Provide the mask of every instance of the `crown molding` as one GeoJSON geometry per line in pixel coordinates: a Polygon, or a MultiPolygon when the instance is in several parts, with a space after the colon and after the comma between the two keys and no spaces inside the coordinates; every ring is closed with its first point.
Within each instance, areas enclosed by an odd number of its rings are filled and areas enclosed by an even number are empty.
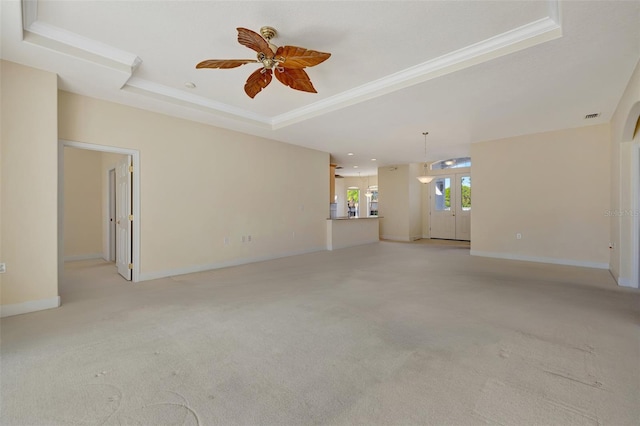
{"type": "Polygon", "coordinates": [[[267,117],[239,108],[177,89],[136,77],[131,77],[121,89],[149,96],[178,105],[197,109],[229,118],[232,118],[261,128],[272,129],[272,121],[267,117]]]}
{"type": "MultiPolygon", "coordinates": [[[[374,98],[466,68],[561,37],[562,33],[560,24],[551,17],[546,17],[474,44],[441,56],[393,74],[295,110],[276,116],[273,120],[273,128],[278,129],[320,115],[374,98]]],[[[549,1],[556,4],[558,1],[549,1]]]]}
{"type": "Polygon", "coordinates": [[[559,0],[548,0],[548,16],[471,45],[324,99],[273,117],[269,117],[136,77],[133,74],[142,61],[137,55],[79,35],[37,20],[37,0],[22,0],[23,22],[23,40],[65,54],[89,61],[127,74],[127,81],[120,89],[152,97],[167,103],[200,110],[219,116],[250,124],[259,128],[275,130],[421,83],[561,37],[562,33],[559,0]]]}
{"type": "Polygon", "coordinates": [[[58,52],[103,65],[118,71],[130,74],[143,62],[137,55],[79,35],[37,20],[37,0],[22,0],[23,22],[23,40],[58,52]]]}

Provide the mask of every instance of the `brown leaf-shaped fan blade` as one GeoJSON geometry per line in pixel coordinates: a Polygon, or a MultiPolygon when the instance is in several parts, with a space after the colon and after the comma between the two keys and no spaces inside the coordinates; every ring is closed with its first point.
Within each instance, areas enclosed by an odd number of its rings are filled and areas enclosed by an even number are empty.
{"type": "Polygon", "coordinates": [[[269,59],[274,55],[265,39],[257,33],[251,30],[244,28],[237,28],[238,34],[238,42],[243,45],[259,53],[264,53],[269,59]]]}
{"type": "Polygon", "coordinates": [[[301,47],[291,46],[280,46],[275,55],[276,59],[284,58],[284,62],[281,62],[281,65],[290,69],[297,69],[307,67],[311,67],[320,64],[331,56],[331,54],[307,49],[301,47]]]}
{"type": "Polygon", "coordinates": [[[255,60],[246,59],[240,60],[230,59],[222,60],[213,59],[207,60],[201,62],[196,65],[196,68],[203,68],[226,69],[234,68],[249,63],[255,63],[259,61],[255,60]]]}
{"type": "Polygon", "coordinates": [[[278,80],[285,85],[297,90],[308,92],[317,93],[311,82],[309,77],[303,69],[276,68],[275,75],[278,80]]]}
{"type": "Polygon", "coordinates": [[[248,79],[244,87],[245,91],[249,97],[253,98],[264,88],[268,86],[272,79],[272,71],[264,68],[260,68],[251,74],[248,79]]]}

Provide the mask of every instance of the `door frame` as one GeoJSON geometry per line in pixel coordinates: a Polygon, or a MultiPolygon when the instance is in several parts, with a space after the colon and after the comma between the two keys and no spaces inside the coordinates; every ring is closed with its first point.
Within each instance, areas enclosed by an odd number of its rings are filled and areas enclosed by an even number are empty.
{"type": "MultiPolygon", "coordinates": [[[[631,255],[632,281],[632,287],[640,289],[640,192],[640,141],[632,144],[632,152],[631,171],[632,181],[631,183],[632,197],[631,201],[634,214],[632,216],[632,251],[631,255]]],[[[635,137],[640,139],[640,133],[635,137]]]]}
{"type": "Polygon", "coordinates": [[[58,268],[59,282],[61,282],[62,276],[64,269],[64,164],[64,148],[66,147],[119,154],[131,155],[134,173],[132,179],[132,190],[133,202],[132,206],[133,216],[132,227],[133,225],[132,240],[132,261],[133,265],[132,274],[132,282],[138,282],[140,274],[140,247],[141,249],[140,228],[140,154],[138,150],[129,149],[96,144],[60,139],[58,141],[58,192],[57,196],[58,200],[58,268]]]}
{"type": "MultiPolygon", "coordinates": [[[[456,183],[456,175],[450,171],[446,174],[435,175],[433,180],[427,184],[429,188],[428,201],[429,211],[428,209],[429,223],[429,238],[438,239],[455,240],[456,236],[456,210],[457,204],[455,200],[457,196],[456,183]],[[434,209],[434,205],[436,196],[436,183],[440,180],[445,181],[449,179],[449,202],[450,200],[449,210],[438,210],[434,209]],[[453,222],[453,234],[452,238],[439,237],[433,237],[433,229],[434,217],[437,216],[443,218],[439,221],[447,221],[447,223],[453,222]]],[[[446,189],[448,188],[444,188],[443,197],[445,197],[446,189]]]]}
{"type": "MultiPolygon", "coordinates": [[[[426,210],[422,217],[427,217],[426,235],[428,239],[447,239],[449,238],[435,237],[432,236],[432,224],[434,212],[435,183],[437,179],[450,178],[450,194],[451,208],[454,224],[454,228],[453,232],[454,236],[451,240],[456,241],[470,241],[470,235],[468,239],[458,239],[458,221],[462,214],[461,199],[462,201],[462,192],[461,177],[467,177],[471,178],[471,168],[453,168],[451,169],[439,170],[438,173],[430,173],[434,178],[432,181],[425,185],[426,189],[423,193],[426,199],[422,207],[426,210]]],[[[469,216],[473,213],[469,210],[469,216]]],[[[423,233],[425,228],[423,225],[423,233]]]]}
{"type": "MultiPolygon", "coordinates": [[[[431,197],[433,181],[427,184],[421,184],[422,188],[421,192],[422,202],[422,239],[431,239],[431,197]]],[[[451,175],[455,178],[455,175],[460,174],[468,174],[472,177],[472,172],[473,166],[465,167],[433,170],[429,169],[429,175],[435,178],[451,175]]]]}

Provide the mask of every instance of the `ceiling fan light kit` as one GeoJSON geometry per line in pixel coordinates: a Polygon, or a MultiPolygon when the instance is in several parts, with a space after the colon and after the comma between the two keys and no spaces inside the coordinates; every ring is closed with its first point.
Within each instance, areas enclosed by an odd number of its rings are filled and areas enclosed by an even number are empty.
{"type": "Polygon", "coordinates": [[[252,98],[269,85],[273,75],[283,84],[293,89],[313,93],[317,93],[311,81],[304,68],[316,66],[329,58],[332,54],[294,46],[277,46],[270,42],[277,35],[277,31],[273,27],[265,26],[260,29],[260,34],[245,28],[237,28],[239,43],[257,52],[257,59],[212,59],[203,61],[197,64],[196,68],[228,69],[238,67],[248,63],[261,63],[262,67],[252,73],[249,77],[244,87],[245,93],[252,98]]]}

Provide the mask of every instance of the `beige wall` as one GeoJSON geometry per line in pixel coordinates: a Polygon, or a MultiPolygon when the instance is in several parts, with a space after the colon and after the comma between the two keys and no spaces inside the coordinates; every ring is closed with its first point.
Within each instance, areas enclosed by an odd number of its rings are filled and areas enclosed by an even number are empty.
{"type": "Polygon", "coordinates": [[[421,204],[422,188],[423,184],[416,178],[421,175],[424,169],[423,164],[411,163],[409,166],[409,175],[408,179],[409,193],[409,236],[412,241],[422,238],[422,202],[421,204]]]}
{"type": "MultiPolygon", "coordinates": [[[[632,212],[638,207],[633,205],[634,196],[632,183],[634,179],[639,179],[637,175],[640,171],[636,170],[636,176],[633,176],[632,161],[634,150],[640,143],[640,135],[634,134],[640,114],[640,61],[639,61],[611,120],[611,173],[610,203],[613,212],[632,212]]],[[[632,269],[634,252],[632,243],[633,229],[633,215],[612,215],[610,219],[610,227],[611,241],[615,246],[611,251],[610,270],[620,284],[630,286],[637,286],[637,283],[632,283],[634,275],[632,269]]]]}
{"type": "Polygon", "coordinates": [[[380,238],[385,239],[409,241],[409,215],[408,211],[409,201],[408,185],[409,165],[400,165],[391,167],[378,167],[378,174],[379,196],[380,238]]]}
{"type": "Polygon", "coordinates": [[[1,166],[0,176],[2,197],[0,235],[0,257],[7,267],[7,272],[0,276],[2,316],[56,306],[58,301],[57,224],[57,169],[58,165],[57,140],[57,75],[2,60],[1,67],[1,166]]]}
{"type": "Polygon", "coordinates": [[[471,249],[473,254],[555,262],[606,268],[609,262],[609,221],[605,214],[610,207],[610,132],[609,124],[529,135],[474,144],[471,148],[473,193],[473,201],[471,249]],[[516,233],[522,233],[522,240],[516,240],[516,233]]]}
{"type": "Polygon", "coordinates": [[[261,138],[64,92],[59,93],[59,136],[63,139],[138,150],[140,154],[141,250],[140,270],[142,279],[322,249],[326,246],[326,219],[329,214],[328,154],[261,138]],[[252,242],[242,243],[242,236],[252,235],[252,242]],[[224,244],[224,238],[229,238],[229,245],[224,244]]]}
{"type": "Polygon", "coordinates": [[[84,258],[102,257],[102,201],[103,197],[102,188],[102,160],[100,152],[66,147],[64,151],[64,260],[76,260],[84,258]]]}
{"type": "Polygon", "coordinates": [[[406,164],[392,167],[379,167],[378,172],[379,198],[380,238],[401,241],[410,241],[421,238],[422,223],[420,218],[422,210],[420,201],[421,191],[420,183],[416,178],[421,170],[420,164],[406,164]]]}

